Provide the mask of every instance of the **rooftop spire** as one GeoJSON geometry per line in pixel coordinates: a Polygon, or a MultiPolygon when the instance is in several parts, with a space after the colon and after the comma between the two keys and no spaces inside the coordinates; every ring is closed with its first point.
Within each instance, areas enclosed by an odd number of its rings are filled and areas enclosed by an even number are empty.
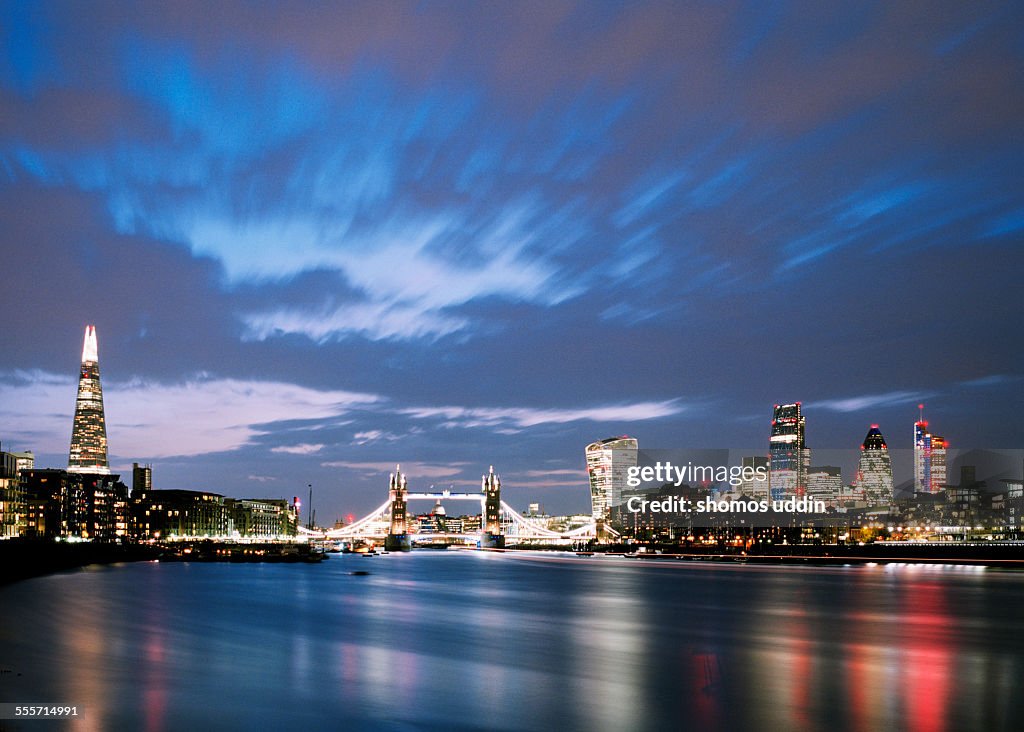
{"type": "Polygon", "coordinates": [[[86,325],[82,356],[82,362],[98,362],[98,347],[97,343],[96,330],[94,325],[86,325]]]}

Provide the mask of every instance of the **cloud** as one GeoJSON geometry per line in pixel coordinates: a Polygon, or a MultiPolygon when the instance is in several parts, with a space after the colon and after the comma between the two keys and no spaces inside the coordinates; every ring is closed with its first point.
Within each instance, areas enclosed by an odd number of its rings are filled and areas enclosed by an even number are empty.
{"type": "Polygon", "coordinates": [[[528,201],[478,220],[465,213],[435,214],[429,217],[396,214],[376,228],[361,232],[324,233],[311,224],[281,225],[281,231],[254,235],[246,227],[231,234],[229,242],[197,250],[221,258],[232,278],[277,279],[317,269],[336,272],[356,294],[356,299],[338,304],[328,300],[319,306],[275,307],[242,315],[247,339],[264,340],[278,335],[302,334],[319,343],[358,334],[371,340],[435,338],[466,330],[471,324],[467,317],[453,314],[449,310],[486,297],[551,306],[580,293],[583,284],[567,284],[567,276],[547,257],[537,254],[539,234],[549,219],[560,215],[528,201]],[[252,245],[265,240],[270,246],[252,245]]]}
{"type": "Polygon", "coordinates": [[[901,391],[886,392],[888,393],[865,395],[840,399],[816,401],[804,404],[804,409],[822,409],[845,413],[860,411],[868,409],[893,406],[922,401],[934,396],[934,392],[901,391]]]}
{"type": "Polygon", "coordinates": [[[246,314],[241,317],[246,327],[245,339],[261,341],[288,334],[301,334],[318,343],[322,343],[349,335],[360,335],[372,341],[427,338],[432,340],[464,330],[470,324],[466,318],[445,315],[439,311],[398,304],[378,303],[349,304],[323,310],[311,309],[283,308],[268,312],[246,314]]]}
{"type": "Polygon", "coordinates": [[[365,445],[380,441],[386,441],[390,442],[400,439],[400,435],[377,429],[358,432],[353,435],[352,445],[365,445]]]}
{"type": "Polygon", "coordinates": [[[999,386],[1019,381],[1024,377],[1016,375],[996,374],[986,376],[960,382],[962,386],[973,388],[978,388],[999,386]]]}
{"type": "Polygon", "coordinates": [[[507,480],[503,479],[503,488],[515,488],[530,489],[570,487],[575,489],[586,488],[588,485],[587,477],[583,474],[575,480],[569,480],[547,479],[519,480],[514,476],[510,476],[507,480]]]}
{"type": "MultiPolygon", "coordinates": [[[[378,395],[338,390],[317,390],[281,382],[232,379],[197,376],[186,381],[170,384],[139,379],[103,383],[110,456],[128,460],[197,455],[234,450],[253,442],[256,437],[268,433],[268,426],[276,422],[299,419],[329,419],[383,401],[378,395]]],[[[6,432],[40,452],[65,453],[69,441],[77,384],[72,378],[36,371],[0,375],[0,419],[11,426],[6,432]]]]}
{"type": "MultiPolygon", "coordinates": [[[[469,464],[464,462],[449,463],[444,465],[426,462],[411,461],[397,463],[401,467],[401,472],[411,480],[437,478],[448,478],[462,475],[463,468],[469,464]]],[[[325,461],[321,463],[321,467],[338,468],[343,468],[360,472],[368,476],[377,475],[388,475],[394,473],[396,468],[396,463],[388,462],[325,461]]]]}
{"type": "Polygon", "coordinates": [[[296,445],[284,446],[280,446],[271,448],[271,452],[301,455],[308,455],[316,453],[322,450],[325,444],[317,444],[305,443],[296,445]]]}
{"type": "Polygon", "coordinates": [[[417,419],[441,419],[445,427],[497,427],[510,424],[521,429],[546,424],[560,424],[583,420],[599,422],[629,422],[663,418],[684,412],[687,408],[676,399],[657,402],[651,402],[572,409],[547,409],[523,407],[463,407],[455,406],[406,408],[398,411],[417,419]]]}

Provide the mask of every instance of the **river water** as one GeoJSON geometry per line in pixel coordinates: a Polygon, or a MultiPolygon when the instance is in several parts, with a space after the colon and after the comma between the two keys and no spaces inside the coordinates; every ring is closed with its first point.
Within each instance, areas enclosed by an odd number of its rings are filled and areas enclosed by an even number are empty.
{"type": "Polygon", "coordinates": [[[0,701],[74,704],[82,716],[73,722],[0,722],[0,729],[183,730],[187,729],[556,730],[766,729],[771,730],[1010,730],[1024,727],[1024,573],[949,566],[778,567],[600,557],[420,551],[373,557],[336,555],[321,565],[139,563],[46,576],[0,588],[0,701]]]}

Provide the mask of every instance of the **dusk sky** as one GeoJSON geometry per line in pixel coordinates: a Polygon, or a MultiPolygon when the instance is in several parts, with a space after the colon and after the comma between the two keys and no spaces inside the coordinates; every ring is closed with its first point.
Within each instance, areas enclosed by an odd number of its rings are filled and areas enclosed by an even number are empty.
{"type": "Polygon", "coordinates": [[[518,509],[534,499],[553,512],[590,510],[582,449],[591,440],[629,433],[644,447],[766,448],[773,403],[803,401],[810,448],[856,448],[876,422],[893,448],[909,448],[918,406],[954,447],[1024,447],[1024,295],[1024,4],[983,2],[631,3],[490,2],[220,3],[0,2],[0,314],[0,440],[5,450],[34,450],[38,467],[66,467],[84,327],[96,324],[112,468],[129,478],[132,461],[153,464],[154,487],[204,489],[241,497],[304,497],[311,483],[320,522],[368,511],[386,500],[387,470],[400,461],[412,487],[475,488],[491,463],[502,476],[504,497],[518,509]]]}

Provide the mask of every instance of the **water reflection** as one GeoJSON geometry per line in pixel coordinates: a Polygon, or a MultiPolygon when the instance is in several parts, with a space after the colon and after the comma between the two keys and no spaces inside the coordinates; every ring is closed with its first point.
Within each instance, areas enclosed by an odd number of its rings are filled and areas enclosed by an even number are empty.
{"type": "Polygon", "coordinates": [[[1016,729],[1022,712],[1019,690],[1024,684],[1024,574],[905,566],[830,568],[763,567],[546,556],[538,557],[424,552],[406,556],[333,559],[323,566],[142,564],[41,578],[0,589],[0,669],[0,701],[48,700],[78,704],[86,710],[76,729],[225,729],[339,727],[382,729],[751,729],[909,730],[1016,729]],[[370,576],[352,576],[352,569],[370,569],[370,576]]]}

